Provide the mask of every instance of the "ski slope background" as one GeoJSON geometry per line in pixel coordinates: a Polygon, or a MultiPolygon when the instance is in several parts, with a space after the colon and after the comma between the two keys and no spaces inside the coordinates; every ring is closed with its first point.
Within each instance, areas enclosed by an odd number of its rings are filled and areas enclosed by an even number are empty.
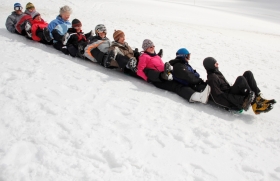
{"type": "MultiPolygon", "coordinates": [[[[223,1],[143,0],[118,0],[42,1],[36,0],[32,1],[44,19],[49,22],[58,15],[59,7],[67,4],[74,9],[70,19],[78,18],[82,22],[84,31],[88,32],[101,23],[106,25],[108,32],[107,36],[111,39],[115,29],[123,30],[126,36],[126,40],[132,47],[141,49],[142,41],[147,38],[155,43],[157,52],[161,47],[164,52],[163,60],[166,62],[175,57],[175,52],[182,47],[186,47],[191,53],[191,64],[206,80],[206,73],[201,62],[205,57],[212,56],[218,60],[220,68],[230,83],[234,83],[235,78],[250,69],[254,74],[260,88],[266,98],[275,98],[278,102],[271,112],[256,116],[251,109],[241,114],[235,115],[212,106],[196,103],[192,104],[172,93],[158,89],[147,83],[113,70],[109,70],[90,62],[64,55],[51,47],[28,40],[23,37],[8,32],[5,27],[6,18],[11,12],[15,2],[0,0],[0,58],[0,181],[51,180],[67,181],[71,180],[80,181],[106,180],[131,181],[184,181],[221,181],[266,180],[273,181],[280,180],[280,123],[279,119],[280,105],[279,83],[280,69],[280,37],[279,2],[266,0],[253,2],[232,0],[223,1]]],[[[18,1],[25,7],[27,1],[18,1]]]]}

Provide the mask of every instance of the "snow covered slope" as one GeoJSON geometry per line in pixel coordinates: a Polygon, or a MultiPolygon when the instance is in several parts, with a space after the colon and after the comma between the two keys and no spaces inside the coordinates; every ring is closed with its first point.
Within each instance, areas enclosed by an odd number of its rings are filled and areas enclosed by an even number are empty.
{"type": "MultiPolygon", "coordinates": [[[[235,115],[212,106],[195,103],[191,104],[174,94],[166,91],[160,90],[145,82],[125,75],[113,70],[108,70],[96,64],[64,55],[51,47],[34,42],[8,32],[5,27],[6,18],[12,10],[14,2],[0,0],[0,117],[0,180],[7,181],[48,181],[52,180],[67,181],[72,180],[79,181],[108,180],[121,181],[184,181],[221,181],[266,180],[273,181],[280,180],[280,124],[279,120],[280,104],[276,104],[271,112],[256,116],[251,109],[247,112],[235,115]]],[[[265,97],[280,100],[280,87],[279,83],[280,69],[280,24],[268,17],[279,17],[279,11],[265,5],[267,1],[257,1],[255,12],[251,2],[234,0],[220,1],[201,1],[119,0],[41,1],[32,1],[45,20],[49,22],[56,17],[61,6],[68,5],[74,9],[70,19],[78,18],[82,22],[84,31],[88,32],[100,23],[106,24],[108,31],[108,36],[111,40],[115,28],[125,31],[127,42],[134,48],[140,48],[144,39],[149,38],[155,43],[157,52],[161,47],[164,51],[164,62],[174,58],[176,50],[185,46],[191,53],[191,64],[205,80],[206,74],[202,62],[205,57],[212,56],[218,60],[221,70],[231,83],[246,70],[252,70],[265,97]],[[247,5],[250,9],[248,16],[243,11],[247,5]],[[258,12],[269,12],[269,15],[258,12]]],[[[279,8],[279,2],[273,5],[279,8]]],[[[28,2],[19,1],[24,5],[28,2]]]]}

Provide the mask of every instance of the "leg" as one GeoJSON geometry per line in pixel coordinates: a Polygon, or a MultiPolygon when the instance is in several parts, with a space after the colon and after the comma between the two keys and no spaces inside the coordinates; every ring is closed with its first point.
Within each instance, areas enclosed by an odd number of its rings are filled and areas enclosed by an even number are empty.
{"type": "Polygon", "coordinates": [[[148,78],[149,81],[152,82],[161,82],[164,81],[160,78],[161,72],[151,69],[147,68],[146,69],[145,67],[144,72],[148,78]]]}
{"type": "Polygon", "coordinates": [[[244,76],[246,80],[251,89],[251,90],[255,92],[255,95],[258,95],[260,93],[260,89],[259,89],[255,80],[252,72],[250,71],[246,71],[245,73],[244,71],[243,78],[244,76]]]}
{"type": "Polygon", "coordinates": [[[120,54],[117,54],[116,59],[115,59],[117,62],[120,68],[125,68],[129,60],[129,58],[120,54]]]}
{"type": "Polygon", "coordinates": [[[103,61],[108,55],[107,54],[105,55],[106,54],[102,52],[97,48],[95,48],[90,51],[90,52],[92,56],[96,59],[99,64],[103,65],[103,61]]]}
{"type": "Polygon", "coordinates": [[[245,96],[248,95],[251,90],[250,86],[249,85],[244,76],[241,76],[237,77],[237,78],[235,82],[231,88],[229,92],[230,93],[232,94],[243,95],[245,96]]]}
{"type": "Polygon", "coordinates": [[[177,94],[182,97],[188,101],[190,101],[190,99],[192,95],[195,91],[189,87],[183,85],[174,81],[165,81],[161,82],[153,82],[154,85],[158,88],[169,91],[173,92],[177,94]]]}

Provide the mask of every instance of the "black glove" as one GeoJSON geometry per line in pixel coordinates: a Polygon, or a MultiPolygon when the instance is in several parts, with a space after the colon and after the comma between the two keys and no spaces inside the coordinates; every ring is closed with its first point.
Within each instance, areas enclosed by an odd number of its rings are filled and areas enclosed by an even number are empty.
{"type": "Polygon", "coordinates": [[[163,50],[161,48],[157,55],[161,57],[162,59],[163,54],[163,50]]]}

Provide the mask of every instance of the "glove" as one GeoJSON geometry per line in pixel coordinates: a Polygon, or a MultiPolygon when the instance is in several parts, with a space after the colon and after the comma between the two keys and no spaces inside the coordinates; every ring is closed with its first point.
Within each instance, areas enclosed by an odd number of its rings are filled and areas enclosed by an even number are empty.
{"type": "Polygon", "coordinates": [[[163,54],[163,50],[161,48],[157,55],[161,57],[162,59],[163,54]]]}

